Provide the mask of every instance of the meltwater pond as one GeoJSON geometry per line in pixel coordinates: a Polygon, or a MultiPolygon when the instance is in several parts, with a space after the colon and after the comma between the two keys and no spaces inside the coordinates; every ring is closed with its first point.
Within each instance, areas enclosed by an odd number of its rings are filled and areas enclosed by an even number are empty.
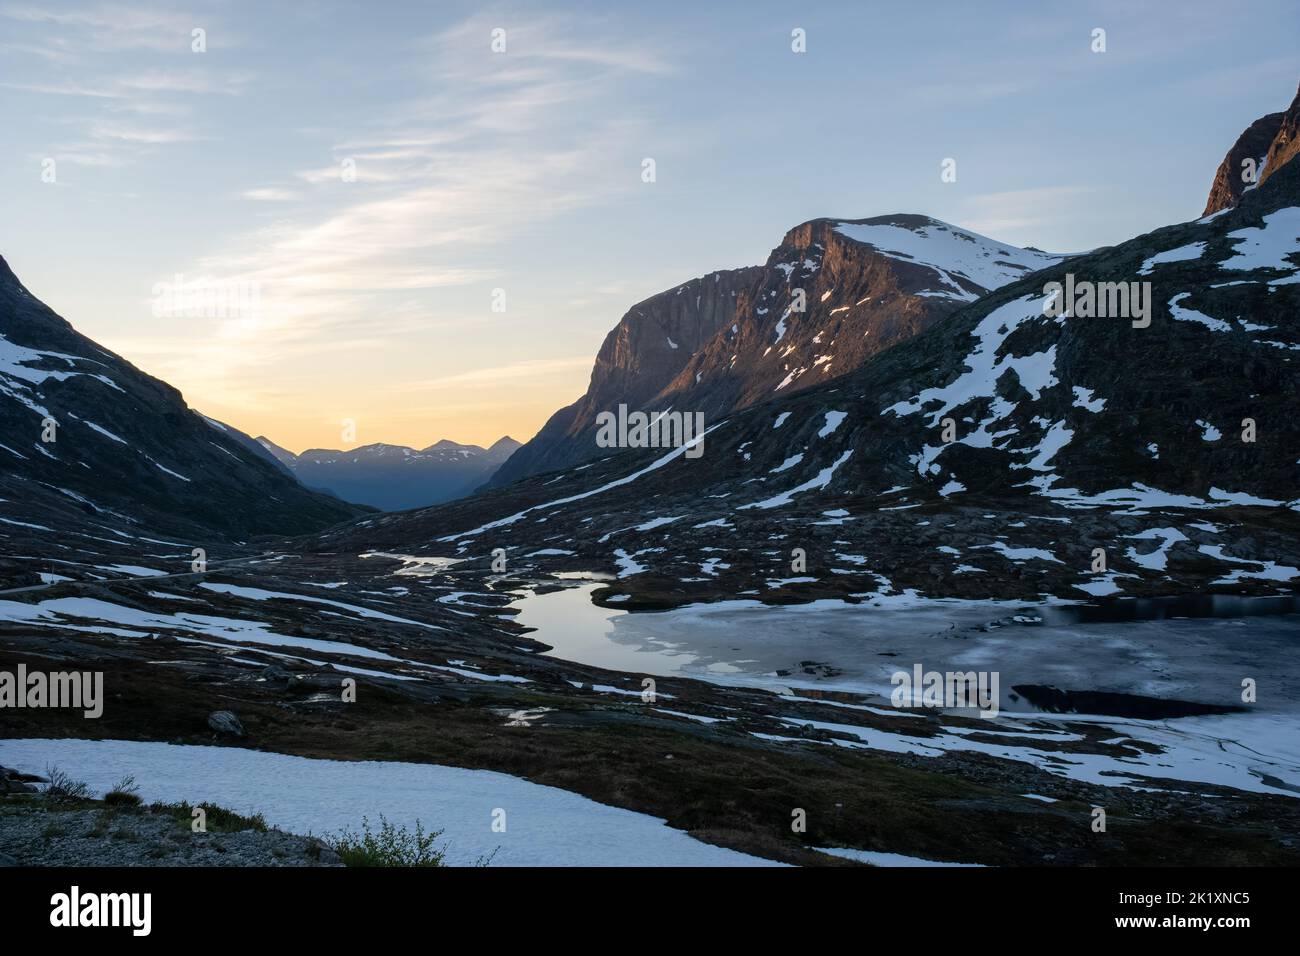
{"type": "MultiPolygon", "coordinates": [[[[1064,690],[1124,694],[1232,708],[1241,707],[1242,680],[1255,680],[1259,692],[1254,711],[1300,713],[1300,617],[1286,606],[1268,607],[1273,613],[1251,614],[1266,605],[1213,604],[1210,615],[1232,607],[1242,616],[1161,617],[1161,608],[1148,607],[1137,615],[1126,605],[1109,614],[1067,605],[1032,606],[1022,602],[912,600],[853,605],[831,600],[791,606],[766,606],[754,601],[731,601],[666,611],[631,613],[593,605],[589,598],[600,585],[589,583],[549,593],[531,594],[514,603],[520,623],[537,629],[531,636],[553,647],[547,655],[637,675],[690,677],[724,684],[756,686],[776,690],[817,688],[889,695],[893,673],[922,665],[925,670],[998,672],[1003,711],[1031,711],[1036,708],[1011,688],[1020,685],[1052,686],[1064,690]]],[[[1168,606],[1174,614],[1196,612],[1176,603],[1168,606]]]]}

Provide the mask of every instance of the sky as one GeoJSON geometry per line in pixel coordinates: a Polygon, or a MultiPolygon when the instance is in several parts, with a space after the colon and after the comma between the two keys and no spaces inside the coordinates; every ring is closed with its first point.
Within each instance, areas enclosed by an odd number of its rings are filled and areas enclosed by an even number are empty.
{"type": "Polygon", "coordinates": [[[538,4],[262,2],[79,3],[0,1],[0,253],[30,290],[88,336],[181,390],[192,408],[294,450],[385,442],[423,447],[443,438],[486,445],[507,433],[522,441],[584,391],[600,341],[634,303],[700,274],[763,262],[788,229],[812,218],[924,213],[1018,245],[1076,252],[1198,217],[1222,154],[1252,120],[1288,106],[1300,77],[1300,3],[1262,0],[1234,17],[1219,2],[762,3],[538,4]],[[955,159],[956,181],[942,181],[943,160],[955,159]],[[1095,29],[1105,30],[1105,52],[1093,52],[1095,29]]]}

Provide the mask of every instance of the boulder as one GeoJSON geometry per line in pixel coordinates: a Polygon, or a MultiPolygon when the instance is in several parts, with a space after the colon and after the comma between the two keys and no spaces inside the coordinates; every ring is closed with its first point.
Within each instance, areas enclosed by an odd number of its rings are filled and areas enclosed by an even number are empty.
{"type": "Polygon", "coordinates": [[[221,710],[209,714],[207,721],[209,727],[219,734],[241,737],[245,736],[245,731],[238,717],[230,711],[221,710]]]}

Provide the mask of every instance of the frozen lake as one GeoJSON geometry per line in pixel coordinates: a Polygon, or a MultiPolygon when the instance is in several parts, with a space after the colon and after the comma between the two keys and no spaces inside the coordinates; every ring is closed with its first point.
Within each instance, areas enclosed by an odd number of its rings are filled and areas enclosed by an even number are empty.
{"type": "MultiPolygon", "coordinates": [[[[1001,716],[988,721],[988,731],[1007,740],[996,745],[970,737],[970,729],[950,728],[939,737],[917,737],[907,732],[860,731],[833,714],[814,725],[859,736],[860,742],[834,744],[934,756],[950,750],[972,750],[1035,764],[1050,772],[1109,786],[1144,786],[1143,777],[1164,777],[1300,797],[1300,615],[1286,614],[1095,621],[1095,609],[1013,602],[901,601],[879,607],[827,601],[797,606],[771,606],[739,601],[636,614],[591,605],[590,595],[598,585],[589,583],[562,591],[527,596],[515,603],[522,623],[538,629],[531,636],[554,647],[546,654],[635,675],[688,677],[722,684],[760,687],[781,694],[814,689],[881,695],[877,708],[890,708],[891,674],[920,665],[927,671],[997,672],[1001,716]],[[1118,738],[1142,740],[1159,749],[1127,757],[1075,752],[1065,761],[1041,748],[1081,721],[1104,725],[1118,738]],[[1012,689],[1020,684],[1134,696],[1090,711],[1091,696],[1069,713],[1047,714],[1012,689]],[[1231,713],[1150,716],[1103,708],[1133,704],[1145,707],[1181,702],[1233,709],[1231,713]],[[1243,703],[1242,681],[1255,681],[1257,701],[1243,703]]],[[[795,727],[809,723],[805,717],[787,717],[777,699],[770,715],[795,727]]]]}
{"type": "Polygon", "coordinates": [[[1075,608],[1008,602],[921,601],[880,607],[828,601],[792,606],[766,606],[750,601],[732,601],[651,613],[631,613],[592,605],[589,595],[601,585],[589,583],[560,591],[528,596],[515,603],[521,623],[538,629],[530,636],[554,646],[549,655],[633,674],[685,677],[770,688],[819,688],[889,695],[891,674],[921,664],[929,671],[999,671],[1002,710],[1035,710],[1010,694],[1014,685],[1050,685],[1069,690],[1100,691],[1241,707],[1242,679],[1254,679],[1259,690],[1255,710],[1300,712],[1300,614],[1082,622],[1075,608]]]}

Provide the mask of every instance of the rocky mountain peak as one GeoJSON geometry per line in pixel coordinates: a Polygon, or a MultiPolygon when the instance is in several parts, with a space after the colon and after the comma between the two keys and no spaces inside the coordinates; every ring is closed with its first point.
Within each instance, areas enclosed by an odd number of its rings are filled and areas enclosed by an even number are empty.
{"type": "Polygon", "coordinates": [[[1293,159],[1300,150],[1300,87],[1296,96],[1289,107],[1283,114],[1277,130],[1269,147],[1260,175],[1261,185],[1293,159]]]}
{"type": "Polygon", "coordinates": [[[1261,184],[1293,158],[1300,147],[1300,89],[1288,110],[1266,115],[1255,121],[1240,135],[1216,170],[1203,216],[1213,214],[1237,205],[1243,194],[1261,184]]]}

